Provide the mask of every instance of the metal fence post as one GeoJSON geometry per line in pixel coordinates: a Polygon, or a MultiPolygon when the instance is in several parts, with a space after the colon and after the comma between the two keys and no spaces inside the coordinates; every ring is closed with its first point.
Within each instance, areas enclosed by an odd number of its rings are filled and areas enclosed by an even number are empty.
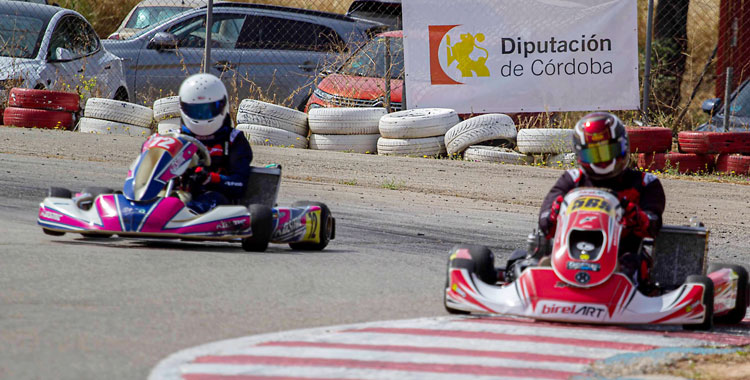
{"type": "Polygon", "coordinates": [[[212,37],[211,32],[213,20],[212,21],[213,5],[213,0],[209,0],[207,4],[206,19],[206,30],[204,48],[204,59],[202,72],[208,74],[211,60],[211,45],[212,37]]]}
{"type": "Polygon", "coordinates": [[[649,104],[650,82],[651,60],[651,56],[653,32],[653,22],[654,0],[649,0],[648,5],[647,25],[645,53],[643,88],[642,103],[641,110],[645,123],[648,123],[648,110],[649,104]]]}
{"type": "Polygon", "coordinates": [[[385,87],[384,102],[386,110],[389,114],[391,111],[391,85],[390,81],[392,73],[391,62],[391,41],[390,37],[386,37],[385,52],[384,60],[385,68],[385,74],[384,83],[385,87]]]}
{"type": "Polygon", "coordinates": [[[733,78],[733,67],[727,67],[726,72],[726,76],[724,102],[724,127],[725,131],[729,131],[729,125],[731,118],[730,113],[731,109],[730,104],[731,99],[730,98],[732,90],[731,90],[733,78]]]}

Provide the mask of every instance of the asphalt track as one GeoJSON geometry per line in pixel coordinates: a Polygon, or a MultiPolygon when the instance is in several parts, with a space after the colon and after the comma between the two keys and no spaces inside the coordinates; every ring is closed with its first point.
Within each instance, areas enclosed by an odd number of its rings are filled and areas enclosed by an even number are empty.
{"type": "MultiPolygon", "coordinates": [[[[119,239],[89,240],[73,235],[54,237],[43,235],[35,222],[37,207],[50,184],[79,189],[85,185],[121,186],[127,166],[143,139],[0,128],[0,315],[0,378],[19,379],[144,379],[159,361],[180,350],[226,339],[291,330],[378,321],[443,316],[442,291],[448,249],[455,244],[469,242],[487,244],[502,258],[522,243],[534,224],[539,200],[561,171],[557,170],[418,159],[409,159],[272,148],[256,148],[256,163],[281,162],[286,170],[278,203],[287,204],[300,199],[326,201],[337,220],[337,237],[324,252],[295,252],[284,246],[272,245],[265,254],[246,254],[236,245],[218,243],[146,242],[119,239]]],[[[740,224],[748,201],[747,186],[665,180],[668,196],[685,198],[685,206],[667,215],[668,221],[677,222],[699,212],[718,230],[711,243],[713,255],[728,262],[748,262],[748,226],[740,224]],[[708,194],[719,195],[707,204],[694,201],[708,194]]]]}

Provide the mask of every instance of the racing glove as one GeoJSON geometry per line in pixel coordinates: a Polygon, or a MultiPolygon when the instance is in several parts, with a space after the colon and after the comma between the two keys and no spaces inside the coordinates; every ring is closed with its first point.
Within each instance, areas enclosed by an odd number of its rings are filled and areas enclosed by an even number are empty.
{"type": "Polygon", "coordinates": [[[623,219],[624,226],[637,236],[641,237],[645,237],[649,235],[648,229],[650,224],[650,220],[647,213],[642,210],[638,205],[630,201],[625,208],[623,219]]]}
{"type": "Polygon", "coordinates": [[[191,188],[199,186],[204,186],[210,183],[220,183],[220,175],[214,172],[210,172],[203,167],[198,166],[193,173],[189,175],[189,183],[191,188]]]}
{"type": "Polygon", "coordinates": [[[558,195],[551,205],[548,216],[546,218],[546,229],[542,228],[545,233],[545,239],[551,239],[555,234],[558,217],[563,199],[562,195],[558,195]]]}

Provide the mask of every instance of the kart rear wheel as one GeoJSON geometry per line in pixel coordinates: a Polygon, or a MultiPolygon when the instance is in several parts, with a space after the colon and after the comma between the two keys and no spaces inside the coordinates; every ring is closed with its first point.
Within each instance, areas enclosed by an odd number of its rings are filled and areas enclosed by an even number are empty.
{"type": "Polygon", "coordinates": [[[296,207],[317,206],[321,208],[320,221],[320,238],[318,243],[305,242],[289,243],[290,247],[295,250],[304,250],[319,251],[324,249],[335,236],[335,220],[332,216],[329,208],[324,203],[309,201],[299,201],[293,203],[291,207],[296,207]]]}
{"type": "Polygon", "coordinates": [[[688,330],[709,330],[713,329],[714,293],[713,281],[705,275],[691,275],[686,278],[686,283],[703,284],[704,286],[703,303],[706,309],[703,322],[699,324],[687,324],[683,325],[683,329],[688,330]]]}
{"type": "Polygon", "coordinates": [[[72,193],[69,189],[60,187],[50,187],[48,190],[48,197],[69,198],[67,199],[72,198],[72,193]]]}
{"type": "Polygon", "coordinates": [[[711,273],[726,268],[733,270],[738,276],[737,296],[736,300],[735,307],[726,314],[715,317],[715,322],[721,324],[736,324],[741,323],[745,316],[748,305],[748,272],[743,266],[737,265],[715,263],[708,266],[707,273],[711,273]]]}
{"type": "Polygon", "coordinates": [[[273,217],[271,208],[267,206],[259,204],[253,204],[248,207],[251,219],[251,227],[253,235],[247,238],[242,238],[242,247],[244,251],[251,252],[264,252],[268,247],[273,229],[273,217]]]}
{"type": "Polygon", "coordinates": [[[49,229],[45,228],[42,228],[43,233],[47,235],[54,236],[61,236],[65,235],[65,232],[62,232],[49,229]]]}

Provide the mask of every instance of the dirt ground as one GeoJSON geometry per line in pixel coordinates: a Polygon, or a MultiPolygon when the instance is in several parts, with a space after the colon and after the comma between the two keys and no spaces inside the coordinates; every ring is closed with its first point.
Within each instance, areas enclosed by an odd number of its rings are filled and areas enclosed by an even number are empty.
{"type": "Polygon", "coordinates": [[[747,360],[750,353],[750,346],[731,354],[711,355],[692,355],[677,361],[667,366],[649,372],[649,374],[657,374],[677,376],[697,380],[745,380],[750,379],[750,361],[747,360]]]}

